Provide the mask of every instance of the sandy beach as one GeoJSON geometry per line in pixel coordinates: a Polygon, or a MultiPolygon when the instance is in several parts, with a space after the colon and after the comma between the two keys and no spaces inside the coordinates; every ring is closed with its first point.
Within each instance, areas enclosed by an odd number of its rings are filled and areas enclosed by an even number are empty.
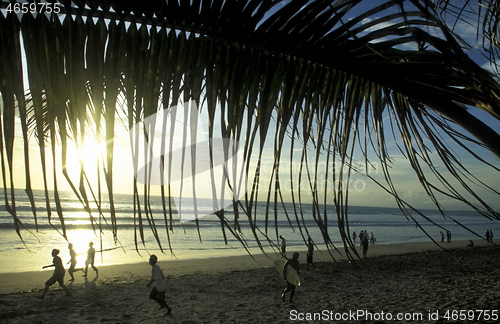
{"type": "Polygon", "coordinates": [[[281,301],[280,295],[286,285],[272,263],[279,255],[261,255],[161,262],[161,254],[159,263],[168,280],[167,301],[174,311],[170,316],[164,310],[158,311],[158,305],[148,298],[149,290],[146,285],[149,280],[151,268],[147,263],[100,267],[98,278],[91,270],[86,281],[78,271],[72,284],[67,273],[65,279],[73,296],[67,296],[57,284],[53,285],[44,300],[37,299],[52,271],[37,271],[22,273],[0,274],[0,323],[7,323],[256,323],[327,322],[402,323],[428,322],[457,323],[499,322],[493,319],[500,317],[500,248],[496,245],[477,241],[474,248],[467,248],[465,241],[442,244],[446,251],[431,242],[370,246],[367,259],[355,267],[338,254],[334,254],[335,262],[328,253],[315,251],[315,269],[306,270],[304,250],[300,252],[302,286],[297,287],[293,303],[281,301]]]}

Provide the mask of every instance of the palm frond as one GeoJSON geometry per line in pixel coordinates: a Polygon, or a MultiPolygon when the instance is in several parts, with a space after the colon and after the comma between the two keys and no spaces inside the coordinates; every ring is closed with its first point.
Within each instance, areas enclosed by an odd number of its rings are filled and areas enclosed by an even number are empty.
{"type": "MultiPolygon", "coordinates": [[[[366,170],[375,157],[382,166],[384,181],[372,179],[393,197],[406,216],[419,223],[413,212],[427,219],[401,197],[391,174],[391,151],[387,148],[392,136],[429,198],[446,215],[438,197],[442,195],[464,203],[488,218],[499,220],[500,216],[472,188],[471,183],[478,183],[497,194],[497,190],[482,182],[463,166],[440,137],[445,135],[464,147],[475,141],[498,157],[500,153],[500,134],[465,107],[478,107],[496,120],[500,119],[500,84],[463,52],[460,41],[438,17],[432,0],[389,0],[376,3],[358,0],[292,1],[285,4],[278,0],[190,1],[137,2],[133,1],[82,1],[59,1],[61,14],[19,16],[5,11],[10,1],[1,1],[5,16],[0,15],[2,56],[0,60],[0,90],[4,106],[2,156],[6,205],[14,205],[13,182],[12,155],[14,108],[17,103],[26,143],[29,124],[36,134],[40,151],[47,208],[50,214],[46,151],[47,139],[55,153],[57,137],[61,140],[63,168],[67,165],[66,147],[70,137],[81,147],[89,129],[107,146],[100,166],[109,200],[109,222],[113,236],[117,237],[118,227],[114,203],[116,168],[114,140],[117,127],[117,105],[122,97],[129,130],[149,116],[182,102],[194,101],[207,117],[209,137],[232,138],[242,143],[250,186],[231,222],[223,211],[218,213],[223,236],[228,231],[245,245],[245,240],[239,233],[241,217],[250,225],[253,237],[263,250],[262,240],[271,242],[278,237],[278,206],[284,202],[284,182],[301,183],[304,178],[308,187],[293,186],[290,195],[294,209],[285,213],[289,225],[298,228],[305,240],[308,232],[301,206],[308,200],[314,207],[312,216],[328,249],[335,249],[328,229],[331,219],[325,206],[333,204],[346,254],[353,256],[356,252],[349,236],[349,182],[356,173],[355,156],[362,154],[366,170]],[[22,71],[19,67],[21,41],[24,45],[29,84],[30,112],[26,114],[22,71]],[[256,206],[262,195],[265,199],[264,230],[257,226],[256,206]],[[262,173],[269,146],[273,152],[272,166],[266,179],[262,173]],[[434,167],[442,163],[448,171],[444,176],[434,167]],[[450,124],[462,129],[459,134],[450,124]]],[[[140,184],[132,174],[137,245],[144,240],[145,230],[150,229],[162,250],[163,246],[150,203],[151,186],[140,184]]],[[[104,217],[101,208],[101,180],[95,195],[82,164],[77,186],[64,169],[63,174],[95,223],[90,201],[94,200],[100,220],[104,217]]],[[[169,183],[173,170],[162,173],[163,217],[172,229],[173,217],[169,183]]],[[[54,194],[61,228],[64,235],[64,219],[56,190],[54,194]]],[[[133,141],[132,150],[147,159],[149,152],[133,141]]],[[[136,135],[153,136],[155,128],[138,130],[136,135]]],[[[474,151],[469,149],[472,156],[499,171],[474,151]]],[[[162,150],[173,150],[172,142],[162,143],[162,150]]],[[[55,189],[60,180],[54,170],[53,179],[55,189]]],[[[17,227],[16,210],[10,209],[17,227]]],[[[164,134],[173,134],[174,129],[164,129],[164,134]]],[[[167,228],[168,249],[172,248],[167,228]]],[[[29,162],[25,144],[25,164],[29,162]]],[[[162,166],[170,161],[162,156],[162,166]]],[[[25,190],[31,192],[30,179],[25,190]]]]}
{"type": "Polygon", "coordinates": [[[451,22],[451,28],[454,29],[460,25],[465,25],[476,29],[476,38],[477,42],[482,48],[493,67],[498,71],[498,60],[500,56],[499,27],[500,19],[500,5],[497,1],[491,0],[478,0],[474,1],[466,0],[458,1],[440,0],[435,2],[443,19],[451,22]]]}

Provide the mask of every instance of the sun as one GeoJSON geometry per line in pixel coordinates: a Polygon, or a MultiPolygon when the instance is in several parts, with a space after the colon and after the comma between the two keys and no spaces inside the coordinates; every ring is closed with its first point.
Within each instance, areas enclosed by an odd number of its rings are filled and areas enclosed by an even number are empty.
{"type": "Polygon", "coordinates": [[[105,155],[105,143],[99,142],[94,136],[87,136],[81,146],[73,142],[72,145],[68,145],[66,163],[66,170],[71,177],[76,176],[80,176],[81,171],[83,170],[89,181],[98,175],[96,174],[102,171],[102,160],[105,155]]]}
{"type": "MultiPolygon", "coordinates": [[[[106,166],[106,158],[107,154],[106,147],[106,141],[103,139],[99,140],[91,134],[88,134],[82,144],[78,145],[73,141],[68,143],[67,147],[66,162],[65,166],[68,177],[70,178],[74,185],[77,185],[81,179],[83,169],[85,185],[93,188],[97,188],[99,176],[101,185],[103,185],[104,177],[104,170],[106,166]]],[[[121,176],[113,178],[113,186],[122,193],[131,193],[130,186],[130,181],[134,172],[128,131],[117,129],[115,137],[112,139],[113,143],[113,163],[113,172],[121,176]]],[[[62,159],[58,159],[59,162],[58,167],[62,167],[62,159]]]]}

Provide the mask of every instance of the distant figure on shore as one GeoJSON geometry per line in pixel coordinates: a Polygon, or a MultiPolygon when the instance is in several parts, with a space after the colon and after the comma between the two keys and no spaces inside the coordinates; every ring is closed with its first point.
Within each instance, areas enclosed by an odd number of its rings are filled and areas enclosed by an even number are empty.
{"type": "Polygon", "coordinates": [[[168,311],[167,314],[171,314],[172,310],[167,304],[165,299],[165,295],[167,287],[162,270],[157,264],[158,257],[154,254],[150,256],[149,263],[152,267],[152,274],[150,282],[146,285],[149,289],[154,282],[155,284],[150,293],[149,298],[154,300],[160,304],[160,310],[166,307],[168,311]]]}
{"type": "MultiPolygon", "coordinates": [[[[299,253],[295,252],[292,259],[288,260],[284,265],[283,270],[283,274],[287,273],[286,272],[286,268],[289,266],[293,267],[297,272],[300,276],[299,266],[300,264],[298,260],[299,256],[299,253]]],[[[295,290],[295,286],[290,283],[287,280],[287,286],[284,290],[282,294],[282,300],[285,301],[286,293],[290,291],[290,303],[293,303],[293,298],[295,290]]]]}
{"type": "Polygon", "coordinates": [[[68,247],[70,254],[70,261],[67,263],[70,264],[70,268],[68,269],[68,273],[69,273],[71,277],[70,281],[74,281],[75,279],[73,275],[73,273],[79,271],[83,271],[83,269],[75,269],[77,262],[76,253],[73,248],[73,244],[69,243],[68,246],[68,247]]]}
{"type": "Polygon", "coordinates": [[[441,230],[440,232],[441,238],[441,242],[444,242],[444,234],[441,230]]]}
{"type": "Polygon", "coordinates": [[[357,238],[356,234],[355,230],[354,232],[353,230],[352,237],[354,243],[356,240],[356,236],[357,238]]]}
{"type": "Polygon", "coordinates": [[[364,259],[366,259],[367,252],[368,250],[369,242],[367,237],[365,235],[361,244],[362,246],[362,248],[364,259]]]}
{"type": "Polygon", "coordinates": [[[469,244],[467,246],[471,248],[475,245],[474,244],[472,240],[469,240],[469,244]]]}
{"type": "Polygon", "coordinates": [[[313,239],[312,241],[311,237],[308,237],[308,242],[307,247],[308,245],[307,260],[307,270],[309,270],[309,264],[311,264],[312,265],[314,269],[316,269],[314,264],[313,262],[314,244],[313,239]]]}
{"type": "Polygon", "coordinates": [[[281,252],[282,256],[286,258],[286,239],[282,236],[280,234],[279,238],[281,239],[281,252]]]}
{"type": "Polygon", "coordinates": [[[61,259],[58,255],[60,251],[57,249],[53,249],[51,254],[53,258],[53,262],[51,265],[43,266],[42,269],[50,267],[55,267],[54,272],[51,278],[48,279],[45,283],[45,288],[42,295],[38,298],[43,299],[48,291],[50,286],[57,282],[64,290],[68,296],[72,296],[68,289],[64,283],[65,270],[61,259]]]}
{"type": "Polygon", "coordinates": [[[493,234],[492,230],[487,230],[486,233],[486,238],[488,243],[493,243],[493,234]]]}
{"type": "Polygon", "coordinates": [[[87,254],[87,258],[85,264],[85,272],[84,277],[86,277],[88,272],[88,267],[90,264],[92,268],[95,272],[97,276],[98,274],[98,269],[94,266],[95,254],[95,250],[93,247],[93,242],[90,242],[89,244],[89,248],[87,254]]]}
{"type": "Polygon", "coordinates": [[[450,243],[451,243],[451,237],[452,235],[450,231],[447,231],[447,242],[450,243]]]}
{"type": "Polygon", "coordinates": [[[370,239],[371,245],[374,245],[376,240],[375,236],[374,235],[372,231],[370,234],[370,239]]]}

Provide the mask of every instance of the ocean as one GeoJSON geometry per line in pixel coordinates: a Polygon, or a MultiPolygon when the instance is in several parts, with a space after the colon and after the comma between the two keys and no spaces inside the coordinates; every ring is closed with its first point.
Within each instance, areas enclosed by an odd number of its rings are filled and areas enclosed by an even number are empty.
{"type": "MultiPolygon", "coordinates": [[[[245,240],[246,249],[226,226],[227,245],[221,230],[221,223],[215,215],[206,216],[199,219],[199,233],[194,221],[180,223],[175,213],[172,228],[167,231],[159,197],[151,197],[151,214],[156,224],[157,232],[163,251],[159,247],[154,235],[148,225],[148,220],[143,212],[145,245],[141,242],[138,227],[138,215],[134,217],[133,196],[121,194],[114,196],[118,228],[116,243],[107,223],[111,224],[104,204],[101,220],[96,212],[92,214],[96,221],[103,223],[103,233],[92,229],[90,218],[77,198],[71,192],[60,193],[67,232],[68,241],[63,237],[58,216],[53,207],[50,224],[42,190],[36,192],[38,229],[27,197],[21,189],[16,195],[16,208],[19,218],[26,228],[21,231],[22,239],[16,233],[12,216],[5,210],[5,206],[0,207],[0,273],[40,270],[52,262],[51,250],[57,248],[64,263],[69,261],[68,243],[72,243],[78,256],[77,268],[84,266],[89,242],[93,242],[96,250],[96,266],[105,265],[147,262],[151,252],[157,254],[160,260],[204,258],[248,254],[247,250],[258,254],[260,250],[245,214],[240,214],[240,237],[245,240]],[[140,243],[135,244],[136,236],[140,243]]],[[[278,204],[276,223],[273,205],[269,211],[267,239],[265,229],[266,202],[257,202],[252,215],[259,230],[256,234],[266,252],[277,251],[280,244],[278,237],[282,235],[287,241],[287,251],[306,250],[305,240],[309,235],[321,250],[326,247],[313,216],[313,205],[304,203],[300,207],[303,217],[295,218],[292,203],[278,204]],[[287,212],[291,222],[286,217],[287,212]]],[[[376,244],[387,244],[429,241],[428,237],[396,208],[349,206],[349,233],[364,230],[376,236],[376,244]]],[[[492,230],[495,235],[500,235],[500,222],[493,222],[472,211],[456,211],[448,211],[448,215],[476,233],[484,236],[486,230],[492,230]]],[[[478,240],[479,238],[450,219],[433,210],[419,210],[427,217],[452,233],[452,240],[478,240]]],[[[328,206],[329,217],[328,231],[334,247],[342,247],[334,207],[328,206]]],[[[425,231],[439,242],[441,228],[416,216],[425,231]]],[[[234,213],[231,206],[224,211],[232,231],[234,213]]]]}

